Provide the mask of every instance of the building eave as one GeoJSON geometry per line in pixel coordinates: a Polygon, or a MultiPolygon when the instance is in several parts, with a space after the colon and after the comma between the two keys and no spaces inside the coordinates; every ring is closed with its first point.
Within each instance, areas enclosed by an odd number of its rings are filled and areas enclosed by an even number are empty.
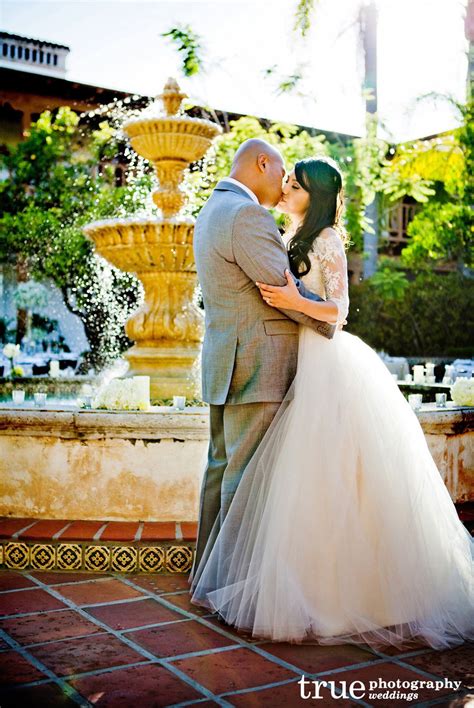
{"type": "Polygon", "coordinates": [[[69,52],[70,51],[70,47],[60,44],[55,43],[45,40],[38,39],[10,33],[4,31],[0,31],[0,39],[6,39],[12,41],[16,41],[31,44],[38,46],[45,46],[58,49],[63,49],[69,52]]]}
{"type": "Polygon", "coordinates": [[[86,84],[61,77],[7,68],[0,68],[0,83],[2,87],[0,96],[5,96],[9,93],[50,97],[60,97],[71,102],[88,103],[96,105],[108,103],[115,98],[126,98],[132,95],[130,92],[86,84]]]}

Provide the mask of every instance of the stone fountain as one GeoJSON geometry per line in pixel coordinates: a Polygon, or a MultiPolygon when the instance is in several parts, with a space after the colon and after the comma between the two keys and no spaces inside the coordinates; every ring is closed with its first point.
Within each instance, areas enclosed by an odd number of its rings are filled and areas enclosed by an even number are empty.
{"type": "Polygon", "coordinates": [[[142,307],[130,317],[126,324],[126,334],[136,343],[125,355],[129,363],[129,375],[150,375],[152,399],[184,395],[193,398],[199,396],[199,367],[198,363],[203,332],[203,314],[193,300],[197,281],[193,252],[194,221],[178,216],[186,201],[186,196],[180,187],[189,164],[202,158],[211,146],[212,141],[221,131],[220,126],[207,120],[192,118],[180,112],[182,100],[186,97],[174,79],[169,79],[159,97],[163,101],[165,116],[155,116],[146,109],[139,116],[124,123],[123,128],[129,137],[134,150],[153,164],[159,181],[159,189],[152,194],[155,203],[161,210],[163,219],[119,219],[87,225],[84,230],[95,244],[97,252],[116,267],[136,274],[144,286],[145,301],[142,307]]]}

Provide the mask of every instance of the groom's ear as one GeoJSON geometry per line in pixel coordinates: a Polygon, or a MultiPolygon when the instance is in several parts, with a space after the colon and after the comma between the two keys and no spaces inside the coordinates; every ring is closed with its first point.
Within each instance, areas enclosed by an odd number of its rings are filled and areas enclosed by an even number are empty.
{"type": "Polygon", "coordinates": [[[265,172],[267,166],[268,158],[264,153],[260,153],[262,154],[257,155],[257,167],[261,172],[265,172]]]}

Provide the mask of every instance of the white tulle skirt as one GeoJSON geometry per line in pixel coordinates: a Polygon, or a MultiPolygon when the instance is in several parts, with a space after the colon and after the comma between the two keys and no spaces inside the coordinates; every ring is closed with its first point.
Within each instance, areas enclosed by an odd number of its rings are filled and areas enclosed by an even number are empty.
{"type": "Polygon", "coordinates": [[[270,428],[245,471],[213,547],[206,549],[190,580],[193,603],[218,611],[227,622],[258,637],[276,641],[311,642],[320,644],[365,643],[375,648],[388,645],[403,646],[413,641],[442,649],[474,638],[474,541],[462,523],[428,448],[419,421],[377,353],[356,336],[340,330],[330,341],[301,325],[297,377],[270,428]]]}

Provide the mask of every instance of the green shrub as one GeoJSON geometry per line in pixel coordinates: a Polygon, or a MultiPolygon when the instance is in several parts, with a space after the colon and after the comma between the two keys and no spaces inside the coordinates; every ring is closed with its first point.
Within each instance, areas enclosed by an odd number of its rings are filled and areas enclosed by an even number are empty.
{"type": "Polygon", "coordinates": [[[458,273],[438,274],[425,272],[418,275],[410,281],[398,297],[385,297],[371,279],[350,287],[350,310],[346,330],[358,336],[375,349],[384,351],[392,355],[421,356],[471,357],[473,353],[472,333],[474,329],[474,280],[464,277],[458,273]]]}

